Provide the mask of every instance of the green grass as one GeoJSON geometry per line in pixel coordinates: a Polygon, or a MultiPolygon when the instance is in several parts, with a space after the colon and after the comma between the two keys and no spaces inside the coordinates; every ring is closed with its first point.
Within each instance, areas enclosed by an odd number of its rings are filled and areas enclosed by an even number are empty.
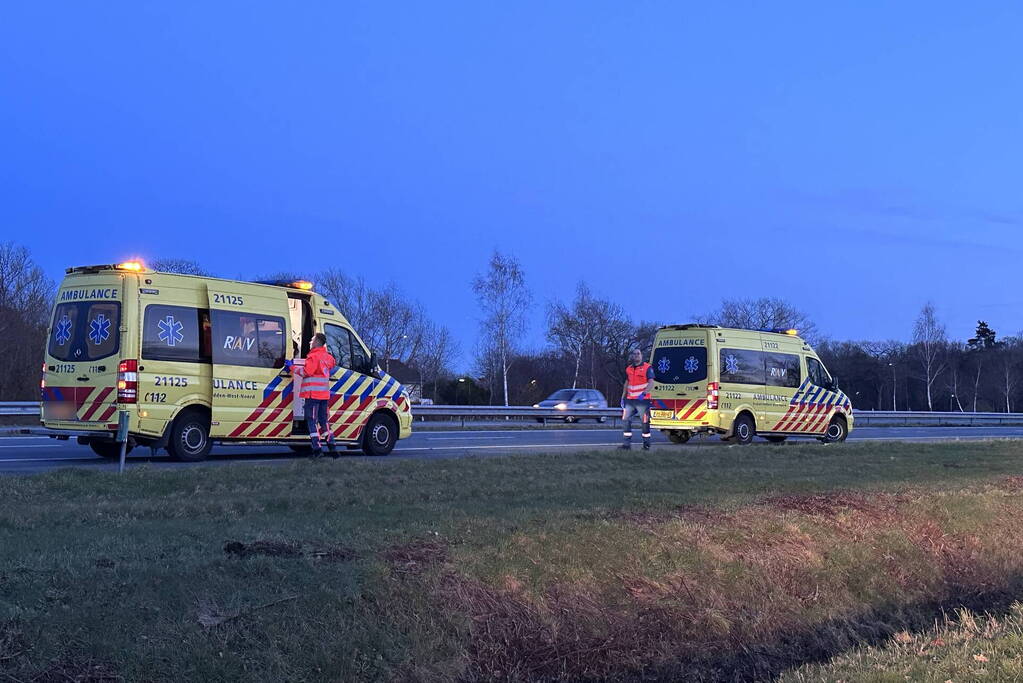
{"type": "Polygon", "coordinates": [[[781,670],[838,653],[896,629],[924,626],[941,605],[1014,591],[1023,560],[1015,558],[1023,529],[1023,495],[1012,477],[1023,474],[1023,443],[1003,442],[656,449],[650,454],[609,452],[418,461],[388,459],[156,470],[135,466],[124,477],[84,470],[0,479],[0,681],[115,676],[128,680],[423,680],[592,677],[711,678],[781,670]],[[835,490],[868,492],[863,495],[813,496],[835,490]]]}

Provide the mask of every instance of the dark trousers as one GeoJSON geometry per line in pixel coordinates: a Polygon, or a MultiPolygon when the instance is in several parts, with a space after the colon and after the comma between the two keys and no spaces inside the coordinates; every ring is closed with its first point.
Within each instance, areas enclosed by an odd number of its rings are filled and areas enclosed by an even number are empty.
{"type": "Polygon", "coordinates": [[[625,443],[630,444],[632,437],[632,417],[639,416],[642,427],[642,436],[644,445],[649,445],[651,436],[650,427],[650,412],[649,401],[644,399],[625,399],[623,413],[624,430],[623,435],[625,443]]]}
{"type": "Polygon", "coordinates": [[[325,437],[329,448],[334,449],[334,438],[328,424],[328,399],[305,399],[304,408],[304,414],[313,450],[317,451],[321,449],[319,436],[322,432],[325,437]]]}

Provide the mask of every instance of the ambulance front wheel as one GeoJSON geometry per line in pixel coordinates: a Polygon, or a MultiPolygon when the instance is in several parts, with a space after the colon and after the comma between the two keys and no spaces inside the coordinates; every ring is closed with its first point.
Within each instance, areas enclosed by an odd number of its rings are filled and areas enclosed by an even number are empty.
{"type": "Polygon", "coordinates": [[[398,432],[398,425],[395,419],[385,413],[376,413],[371,418],[363,433],[362,444],[363,451],[366,455],[381,456],[389,454],[393,449],[397,440],[398,432]]]}
{"type": "Polygon", "coordinates": [[[818,439],[823,443],[835,443],[845,441],[848,435],[848,429],[847,424],[844,418],[840,416],[834,416],[829,424],[824,436],[818,439]]]}
{"type": "MultiPolygon", "coordinates": [[[[99,456],[106,459],[119,459],[120,455],[121,445],[119,442],[108,440],[101,440],[95,439],[89,441],[89,445],[94,452],[99,456]]],[[[126,454],[132,450],[132,442],[129,440],[126,450],[126,454]]]]}
{"type": "Polygon", "coordinates": [[[207,412],[197,409],[185,409],[174,421],[168,441],[167,449],[172,459],[181,461],[194,462],[205,460],[211,449],[212,443],[210,439],[210,419],[207,412]]]}

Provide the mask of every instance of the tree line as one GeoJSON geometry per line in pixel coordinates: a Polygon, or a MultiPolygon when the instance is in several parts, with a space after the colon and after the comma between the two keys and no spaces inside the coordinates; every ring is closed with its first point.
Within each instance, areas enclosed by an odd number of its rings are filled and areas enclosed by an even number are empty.
{"type": "MultiPolygon", "coordinates": [[[[429,317],[422,303],[406,294],[397,283],[373,284],[333,268],[317,274],[279,273],[258,279],[306,278],[315,281],[316,289],[339,308],[378,357],[385,371],[399,371],[420,386],[421,395],[438,403],[530,405],[561,388],[599,389],[614,406],[620,394],[628,350],[638,347],[648,356],[658,326],[685,320],[636,320],[618,302],[595,293],[585,282],[579,283],[572,297],[537,303],[521,265],[514,256],[495,251],[482,269],[467,283],[477,300],[480,326],[469,373],[455,372],[462,351],[450,330],[429,317]],[[542,306],[544,344],[539,348],[529,346],[528,320],[542,306]]],[[[936,410],[1013,412],[1023,405],[1023,335],[1000,337],[985,321],[979,321],[971,336],[960,341],[950,337],[931,303],[924,306],[916,320],[910,341],[837,341],[824,336],[811,318],[784,299],[765,297],[725,300],[714,310],[691,316],[693,322],[754,329],[796,328],[815,348],[857,408],[867,410],[936,410]]],[[[38,382],[55,286],[22,245],[0,242],[0,333],[6,351],[0,355],[0,400],[30,400],[38,397],[38,382]]],[[[200,263],[185,259],[158,259],[149,265],[156,271],[211,275],[200,263]]]]}

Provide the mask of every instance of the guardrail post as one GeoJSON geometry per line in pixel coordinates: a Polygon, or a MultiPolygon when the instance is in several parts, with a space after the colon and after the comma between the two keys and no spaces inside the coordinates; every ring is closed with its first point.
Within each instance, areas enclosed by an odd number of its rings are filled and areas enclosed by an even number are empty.
{"type": "Polygon", "coordinates": [[[118,425],[117,440],[121,445],[120,450],[118,474],[123,474],[126,463],[126,455],[128,435],[128,428],[129,416],[128,412],[123,410],[119,412],[118,425]]]}

